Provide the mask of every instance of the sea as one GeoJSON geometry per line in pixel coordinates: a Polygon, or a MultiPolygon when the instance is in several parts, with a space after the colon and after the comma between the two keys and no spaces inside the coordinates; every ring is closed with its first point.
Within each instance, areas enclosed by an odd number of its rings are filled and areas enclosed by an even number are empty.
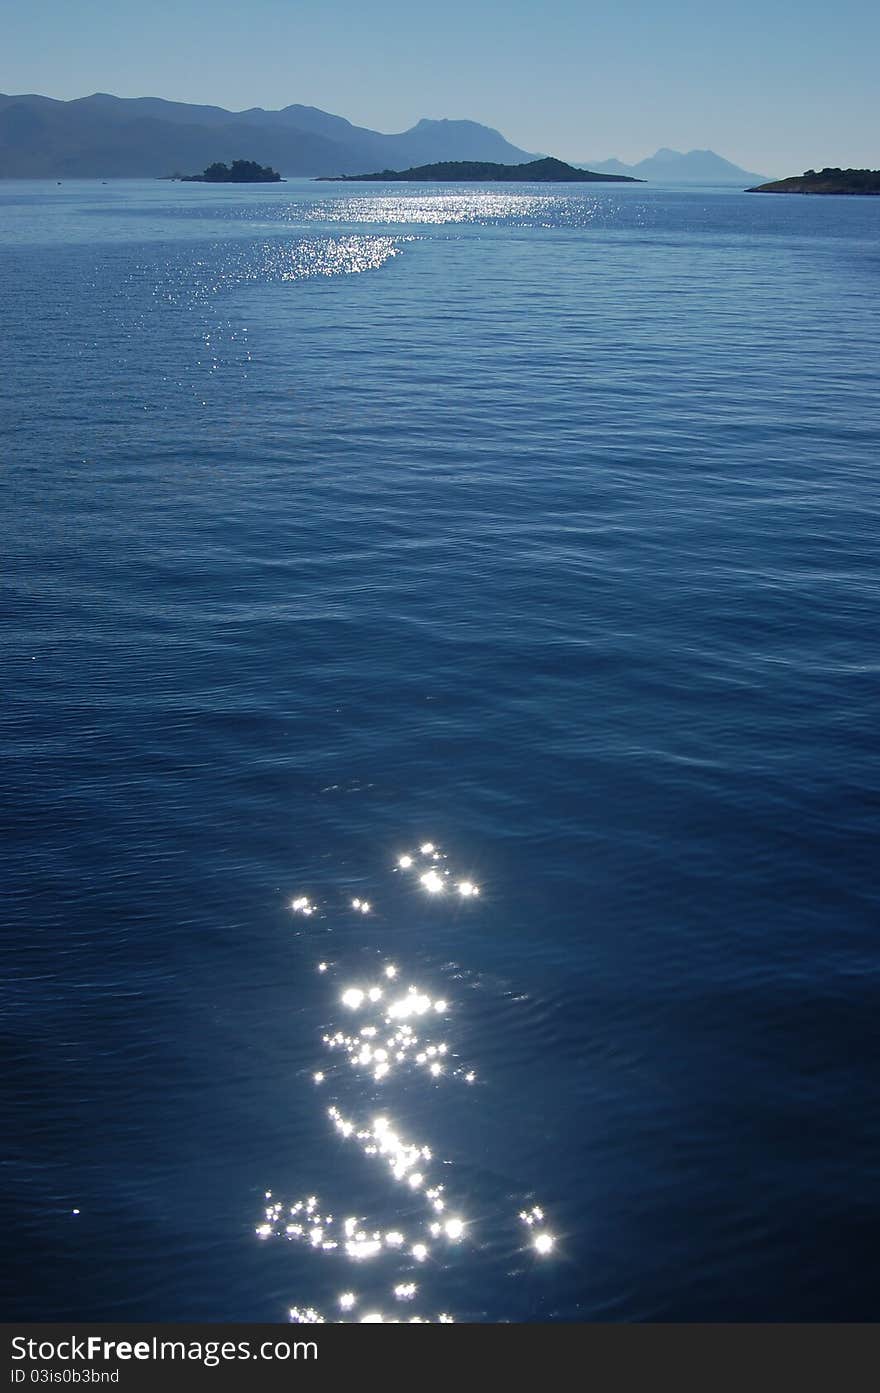
{"type": "Polygon", "coordinates": [[[0,1307],[7,1320],[603,1322],[876,1320],[880,1314],[880,799],[878,551],[880,540],[880,198],[767,196],[714,187],[286,183],[253,187],[67,179],[0,182],[0,437],[5,610],[0,1307]]]}

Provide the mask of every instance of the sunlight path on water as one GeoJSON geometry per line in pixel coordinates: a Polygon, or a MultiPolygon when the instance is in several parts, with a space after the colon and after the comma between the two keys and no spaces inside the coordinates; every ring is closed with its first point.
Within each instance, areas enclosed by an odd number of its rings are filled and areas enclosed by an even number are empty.
{"type": "MultiPolygon", "coordinates": [[[[371,976],[351,981],[323,959],[315,969],[335,982],[334,1001],[341,1018],[336,1029],[325,1030],[320,1041],[331,1060],[312,1074],[314,1085],[325,1091],[343,1083],[347,1065],[357,1081],[353,1107],[344,1111],[335,1097],[325,1111],[338,1138],[357,1147],[366,1165],[377,1166],[390,1189],[395,1220],[380,1222],[346,1212],[346,1204],[322,1201],[317,1194],[280,1201],[267,1189],[263,1217],[255,1231],[260,1240],[278,1238],[307,1245],[316,1257],[340,1263],[348,1280],[332,1312],[299,1302],[288,1310],[291,1322],[452,1322],[455,1315],[431,1307],[430,1288],[431,1262],[473,1262],[479,1248],[469,1240],[474,1226],[467,1216],[465,1185],[455,1185],[456,1169],[425,1140],[415,1137],[405,1121],[393,1113],[395,1080],[417,1077],[427,1086],[476,1083],[477,1070],[461,1058],[446,1027],[456,1003],[414,982],[401,987],[402,967],[389,959],[371,976]],[[418,1296],[423,1314],[398,1314],[418,1296]],[[375,1086],[385,1089],[388,1105],[376,1110],[375,1086]],[[453,1176],[451,1185],[438,1179],[438,1168],[453,1176]],[[370,1280],[353,1285],[366,1269],[370,1280]]],[[[392,874],[404,876],[414,893],[451,901],[478,902],[481,888],[470,879],[453,873],[442,850],[429,841],[398,856],[392,874]]],[[[536,1257],[548,1258],[556,1245],[540,1204],[517,1214],[528,1233],[527,1245],[536,1257]]],[[[298,894],[290,903],[292,913],[308,918],[325,911],[307,894],[298,894]]],[[[356,913],[369,914],[373,903],[356,896],[349,905],[356,913]]],[[[496,1223],[514,1232],[517,1215],[500,1212],[496,1223]]]]}

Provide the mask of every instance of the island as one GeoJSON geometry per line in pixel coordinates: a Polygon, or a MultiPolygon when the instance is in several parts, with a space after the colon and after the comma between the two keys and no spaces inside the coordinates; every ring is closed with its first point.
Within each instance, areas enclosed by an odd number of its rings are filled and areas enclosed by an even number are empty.
{"type": "Polygon", "coordinates": [[[401,171],[387,170],[375,173],[352,175],[318,176],[319,181],[370,182],[410,181],[415,182],[588,182],[638,183],[645,182],[631,176],[600,173],[577,168],[557,159],[548,157],[521,164],[509,165],[479,161],[448,161],[420,166],[401,171]]]}
{"type": "Polygon", "coordinates": [[[209,165],[201,175],[177,176],[183,182],[239,183],[260,183],[281,182],[281,175],[269,167],[262,167],[254,161],[240,160],[233,160],[231,167],[219,162],[209,165]]]}
{"type": "Polygon", "coordinates": [[[827,167],[819,171],[807,170],[804,174],[762,184],[746,190],[747,192],[843,195],[880,195],[880,174],[878,170],[827,167]]]}

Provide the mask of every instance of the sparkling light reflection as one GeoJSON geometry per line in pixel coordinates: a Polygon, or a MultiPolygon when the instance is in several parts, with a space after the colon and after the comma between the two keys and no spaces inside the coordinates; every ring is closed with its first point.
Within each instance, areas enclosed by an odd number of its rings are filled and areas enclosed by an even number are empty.
{"type": "MultiPolygon", "coordinates": [[[[532,1235],[532,1245],[538,1254],[545,1256],[552,1252],[555,1246],[555,1237],[546,1230],[542,1229],[532,1235]]],[[[545,1218],[544,1209],[536,1204],[529,1210],[520,1211],[519,1219],[532,1230],[536,1225],[543,1224],[545,1218]]]]}
{"type": "MultiPolygon", "coordinates": [[[[468,1219],[457,1171],[434,1138],[416,1135],[400,1113],[413,1094],[399,1091],[398,1080],[422,1088],[427,1100],[435,1089],[476,1082],[476,1070],[461,1059],[447,1027],[456,1020],[455,1001],[417,980],[401,986],[399,963],[379,960],[352,979],[339,981],[339,968],[325,959],[316,964],[318,972],[333,979],[331,994],[340,1018],[321,1033],[326,1059],[311,1072],[311,1082],[329,1094],[326,1116],[342,1147],[354,1147],[388,1184],[391,1211],[373,1219],[324,1203],[314,1194],[287,1204],[266,1191],[264,1213],[254,1232],[261,1241],[276,1237],[300,1244],[339,1263],[356,1265],[362,1290],[342,1289],[328,1317],[310,1304],[290,1307],[290,1321],[301,1323],[351,1319],[370,1324],[396,1320],[393,1303],[413,1302],[421,1290],[410,1274],[418,1267],[429,1280],[452,1263],[475,1259],[486,1242],[486,1215],[468,1219]]],[[[471,877],[454,876],[446,864],[448,858],[433,841],[423,841],[417,850],[397,853],[392,868],[417,892],[459,903],[479,899],[479,887],[471,877]]],[[[533,1251],[544,1260],[554,1251],[556,1240],[546,1225],[543,1208],[535,1204],[519,1213],[533,1251]]],[[[289,904],[294,913],[311,916],[318,906],[308,895],[298,895],[289,904]]],[[[373,901],[356,895],[342,905],[362,915],[371,912],[373,901]]],[[[420,1311],[406,1319],[450,1323],[454,1317],[446,1310],[433,1316],[420,1311]]]]}
{"type": "MultiPolygon", "coordinates": [[[[325,200],[306,213],[307,218],[323,222],[435,225],[462,223],[492,223],[500,221],[510,225],[557,222],[562,220],[571,200],[555,196],[524,194],[478,189],[465,192],[445,193],[423,191],[325,200]]],[[[580,199],[579,206],[587,201],[580,199]]]]}

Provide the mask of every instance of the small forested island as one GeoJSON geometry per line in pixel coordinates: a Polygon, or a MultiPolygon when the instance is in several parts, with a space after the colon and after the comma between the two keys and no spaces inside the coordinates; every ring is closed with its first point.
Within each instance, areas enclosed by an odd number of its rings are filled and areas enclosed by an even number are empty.
{"type": "Polygon", "coordinates": [[[262,167],[254,161],[242,160],[234,160],[229,168],[225,163],[219,162],[209,165],[201,175],[179,176],[182,182],[234,183],[258,183],[281,182],[281,175],[269,167],[262,167]]]}
{"type": "Polygon", "coordinates": [[[813,194],[880,195],[880,174],[878,170],[826,167],[820,171],[808,170],[802,175],[762,184],[745,191],[749,192],[813,194]]]}
{"type": "Polygon", "coordinates": [[[631,176],[605,174],[576,168],[558,159],[548,157],[517,165],[509,165],[479,161],[448,161],[411,168],[403,171],[387,170],[375,173],[353,175],[319,176],[320,181],[371,182],[411,181],[416,182],[599,182],[632,183],[645,182],[631,176]]]}

